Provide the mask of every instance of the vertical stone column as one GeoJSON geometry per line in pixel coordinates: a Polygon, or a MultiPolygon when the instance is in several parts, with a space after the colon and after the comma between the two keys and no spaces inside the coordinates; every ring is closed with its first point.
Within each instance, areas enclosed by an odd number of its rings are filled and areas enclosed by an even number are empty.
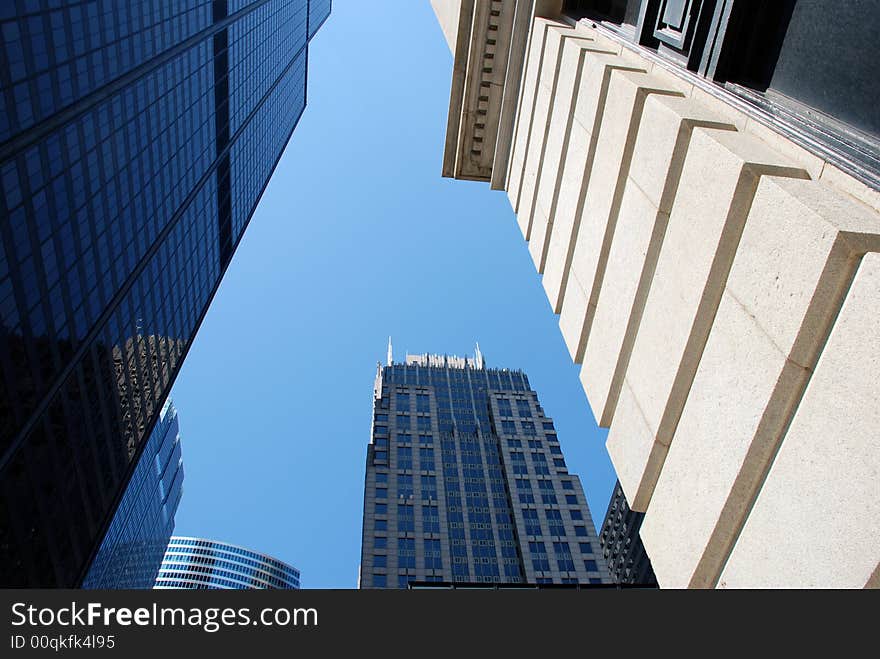
{"type": "Polygon", "coordinates": [[[550,25],[547,30],[541,61],[541,67],[537,82],[530,129],[525,147],[522,174],[519,184],[517,210],[517,219],[526,241],[530,238],[532,215],[534,211],[535,196],[538,180],[541,174],[551,115],[551,111],[557,91],[565,42],[570,39],[577,39],[582,42],[593,43],[592,39],[573,29],[550,25]]]}
{"type": "MultiPolygon", "coordinates": [[[[564,40],[556,89],[547,123],[544,151],[528,225],[530,229],[529,250],[539,273],[543,272],[549,239],[552,229],[562,176],[563,164],[566,160],[582,76],[585,69],[585,58],[591,54],[618,55],[621,47],[579,38],[569,38],[564,40]]],[[[521,218],[520,225],[525,224],[525,218],[521,218]]]]}
{"type": "Polygon", "coordinates": [[[542,282],[554,313],[560,313],[573,258],[587,191],[596,160],[596,152],[601,128],[608,115],[606,109],[608,92],[613,71],[644,73],[645,69],[633,64],[631,58],[586,51],[583,57],[565,158],[560,164],[553,217],[548,219],[548,234],[544,240],[544,274],[542,282]]]}
{"type": "Polygon", "coordinates": [[[676,88],[659,77],[644,73],[616,70],[611,73],[602,123],[597,140],[594,163],[585,192],[571,264],[562,304],[560,324],[567,345],[576,362],[581,362],[603,280],[608,253],[613,240],[623,192],[629,173],[635,142],[639,132],[645,100],[651,95],[684,96],[676,88]]]}
{"type": "Polygon", "coordinates": [[[629,413],[617,412],[606,444],[631,507],[639,512],[646,510],[671,443],[721,297],[759,181],[765,175],[806,178],[808,174],[752,136],[725,131],[696,128],[693,134],[653,279],[617,404],[629,413]]]}
{"type": "Polygon", "coordinates": [[[765,176],[759,185],[715,317],[642,527],[642,537],[666,586],[714,587],[725,562],[729,564],[728,585],[864,585],[880,556],[867,534],[880,522],[880,510],[867,490],[874,478],[852,478],[853,473],[880,467],[880,454],[875,445],[880,389],[869,365],[878,361],[880,300],[876,254],[863,255],[880,250],[880,224],[870,210],[837,195],[820,183],[765,176]],[[844,572],[825,565],[843,550],[849,555],[844,572]],[[847,537],[847,547],[833,547],[847,537]]]}
{"type": "Polygon", "coordinates": [[[598,297],[584,356],[580,377],[599,425],[605,427],[610,426],[652,281],[678,187],[684,161],[694,128],[710,128],[720,130],[736,130],[733,126],[691,99],[651,93],[646,98],[629,172],[619,205],[616,230],[609,249],[604,279],[598,297]]]}

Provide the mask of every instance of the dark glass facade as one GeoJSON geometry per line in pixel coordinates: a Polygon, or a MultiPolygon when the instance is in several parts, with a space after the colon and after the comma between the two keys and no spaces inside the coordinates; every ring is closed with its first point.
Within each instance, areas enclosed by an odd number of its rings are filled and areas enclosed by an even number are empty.
{"type": "Polygon", "coordinates": [[[374,390],[372,440],[367,450],[360,584],[361,588],[406,588],[414,584],[442,583],[525,584],[609,584],[609,575],[578,475],[569,474],[552,419],[546,416],[524,372],[485,368],[479,351],[474,359],[428,355],[408,356],[405,362],[379,367],[374,390]]]}
{"type": "Polygon", "coordinates": [[[148,589],[152,588],[168,543],[174,528],[174,516],[181,498],[184,473],[179,434],[179,426],[177,413],[170,399],[164,405],[158,422],[151,433],[94,561],[82,585],[90,589],[148,589]]]}
{"type": "Polygon", "coordinates": [[[155,582],[155,589],[300,589],[300,572],[295,568],[270,556],[231,544],[190,537],[172,537],[170,541],[155,582]]]}
{"type": "Polygon", "coordinates": [[[0,586],[76,586],[86,575],[183,358],[269,178],[306,104],[307,40],[328,16],[330,3],[301,0],[84,0],[20,0],[0,3],[0,401],[0,586]]]}
{"type": "Polygon", "coordinates": [[[629,507],[624,493],[618,480],[613,491],[602,527],[600,537],[602,552],[608,563],[612,578],[615,584],[658,588],[658,583],[649,558],[640,537],[639,532],[646,513],[633,512],[629,507]]]}

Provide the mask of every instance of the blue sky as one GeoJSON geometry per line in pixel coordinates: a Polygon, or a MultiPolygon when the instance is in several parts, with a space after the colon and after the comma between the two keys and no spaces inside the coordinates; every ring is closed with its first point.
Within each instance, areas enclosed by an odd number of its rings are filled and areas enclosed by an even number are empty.
{"type": "Polygon", "coordinates": [[[407,351],[470,355],[477,340],[490,367],[523,368],[548,415],[554,418],[570,470],[581,477],[596,525],[601,525],[615,477],[604,447],[606,431],[597,428],[553,315],[505,194],[483,184],[443,179],[440,173],[453,60],[427,0],[333,0],[333,12],[310,46],[308,105],[234,257],[171,393],[179,412],[186,477],[175,532],[241,544],[291,563],[302,571],[304,588],[356,588],[360,551],[364,472],[376,362],[385,358],[388,336],[392,334],[397,360],[407,351]]]}

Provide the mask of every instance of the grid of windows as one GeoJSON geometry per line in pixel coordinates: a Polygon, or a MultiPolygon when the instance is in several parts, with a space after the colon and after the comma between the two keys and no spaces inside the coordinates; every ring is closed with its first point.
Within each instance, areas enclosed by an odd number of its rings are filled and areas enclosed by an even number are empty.
{"type": "Polygon", "coordinates": [[[564,524],[560,510],[555,508],[548,508],[545,512],[547,518],[549,531],[552,536],[565,536],[566,534],[564,524]]]}
{"type": "Polygon", "coordinates": [[[398,561],[398,568],[416,568],[415,551],[415,538],[398,538],[398,553],[397,557],[398,561]]]}
{"type": "Polygon", "coordinates": [[[581,542],[581,554],[591,555],[595,546],[596,553],[600,553],[605,560],[610,571],[612,581],[617,584],[635,584],[647,587],[657,587],[658,585],[650,559],[646,552],[640,536],[640,530],[645,514],[630,509],[619,481],[614,488],[600,533],[599,544],[594,545],[589,542],[581,542]]]}
{"type": "Polygon", "coordinates": [[[232,236],[234,244],[239,239],[276,164],[305,107],[305,84],[307,55],[303,48],[296,56],[250,117],[231,147],[232,236]]]}
{"type": "Polygon", "coordinates": [[[177,2],[173,0],[119,3],[113,0],[98,0],[97,2],[58,4],[52,11],[32,11],[16,15],[14,2],[3,3],[0,13],[0,25],[8,75],[2,77],[3,118],[0,124],[0,142],[27,129],[209,26],[212,18],[211,0],[177,2]]]}
{"type": "Polygon", "coordinates": [[[309,38],[311,38],[329,16],[331,9],[331,0],[309,0],[309,13],[308,17],[309,31],[309,38]]]}
{"type": "Polygon", "coordinates": [[[423,475],[420,477],[421,489],[421,498],[424,500],[436,500],[438,497],[437,482],[437,477],[432,475],[423,475]]]}
{"type": "Polygon", "coordinates": [[[183,471],[177,414],[169,399],[163,408],[160,421],[153,430],[97,554],[81,587],[89,589],[152,589],[174,526],[174,517],[182,491],[183,471]]]}
{"type": "Polygon", "coordinates": [[[414,532],[415,528],[414,506],[410,504],[397,504],[397,531],[401,533],[414,532]]]}
{"type": "Polygon", "coordinates": [[[542,502],[546,504],[556,504],[555,490],[554,485],[552,480],[540,479],[538,481],[538,486],[542,496],[542,502]]]}
{"type": "Polygon", "coordinates": [[[534,541],[529,541],[529,551],[532,557],[532,565],[535,572],[550,571],[550,565],[544,542],[534,541]]]}
{"type": "Polygon", "coordinates": [[[410,474],[398,474],[397,475],[397,498],[411,498],[413,495],[413,476],[410,474]]]}
{"type": "Polygon", "coordinates": [[[399,445],[396,450],[397,460],[397,469],[412,470],[413,468],[413,463],[412,446],[401,446],[399,445]]]}
{"type": "Polygon", "coordinates": [[[271,173],[305,106],[307,39],[327,17],[331,3],[300,0],[97,0],[67,3],[0,2],[0,224],[0,436],[0,572],[6,586],[78,586],[112,519],[114,503],[130,478],[181,361],[271,173]]]}
{"type": "Polygon", "coordinates": [[[442,569],[443,565],[442,564],[440,540],[438,539],[424,539],[424,565],[425,569],[442,569]]]}
{"type": "MultiPolygon", "coordinates": [[[[573,525],[566,529],[571,503],[563,510],[558,506],[566,489],[578,504],[579,483],[566,476],[567,486],[551,467],[551,456],[561,455],[551,420],[545,418],[525,375],[520,372],[456,366],[409,363],[380,367],[377,375],[373,419],[388,419],[388,427],[379,434],[374,421],[374,436],[367,458],[367,478],[362,555],[362,588],[402,587],[412,581],[507,583],[529,582],[564,583],[589,583],[582,561],[575,561],[570,549],[577,542],[573,525]],[[398,502],[388,508],[388,521],[371,515],[370,493],[386,487],[385,465],[387,461],[396,472],[382,500],[398,502]],[[391,530],[398,552],[387,558],[388,575],[372,561],[377,551],[384,552],[386,528],[391,530]],[[377,442],[389,435],[395,438],[386,449],[377,442]],[[382,537],[382,550],[375,542],[382,537]]],[[[588,512],[585,505],[580,523],[587,529],[588,512]]]]}
{"type": "Polygon", "coordinates": [[[235,21],[229,28],[229,71],[230,101],[230,131],[234,133],[242,124],[258,102],[267,95],[268,91],[282,75],[284,69],[306,45],[306,3],[287,3],[269,2],[257,7],[239,20],[235,21]]]}
{"type": "Polygon", "coordinates": [[[553,545],[558,567],[560,571],[575,571],[575,565],[568,542],[554,542],[553,545]]]}
{"type": "Polygon", "coordinates": [[[440,533],[440,522],[438,505],[422,505],[422,517],[423,531],[426,533],[440,533]]]}
{"type": "Polygon", "coordinates": [[[300,574],[297,569],[272,557],[230,544],[196,538],[171,537],[155,582],[155,589],[183,588],[194,589],[298,589],[300,585],[300,574]]]}

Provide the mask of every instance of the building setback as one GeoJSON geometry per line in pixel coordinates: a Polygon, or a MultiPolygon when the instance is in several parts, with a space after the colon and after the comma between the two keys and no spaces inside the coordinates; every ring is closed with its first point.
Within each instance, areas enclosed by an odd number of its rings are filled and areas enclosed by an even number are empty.
{"type": "Polygon", "coordinates": [[[399,588],[438,582],[500,584],[608,584],[610,579],[579,478],[568,472],[552,419],[546,416],[524,372],[486,368],[478,347],[474,359],[433,355],[408,355],[404,363],[393,363],[389,344],[388,364],[378,367],[374,390],[372,438],[367,451],[360,581],[360,588],[399,588]]]}
{"type": "Polygon", "coordinates": [[[329,14],[330,2],[299,0],[98,0],[86,3],[1,3],[0,20],[4,52],[0,60],[0,387],[0,586],[69,587],[80,585],[97,552],[182,361],[277,162],[305,107],[308,41],[329,14]]]}
{"type": "Polygon", "coordinates": [[[794,2],[614,0],[430,0],[454,59],[442,175],[485,182],[506,193],[573,360],[598,425],[609,429],[607,448],[630,509],[645,514],[640,534],[661,587],[880,587],[880,510],[876,496],[880,457],[880,380],[877,376],[880,339],[880,121],[876,60],[863,55],[874,47],[880,15],[870,3],[855,3],[842,13],[834,1],[794,2]]]}
{"type": "Polygon", "coordinates": [[[151,589],[153,585],[174,527],[174,517],[182,495],[183,469],[177,413],[170,399],[165,402],[158,421],[149,438],[97,554],[81,587],[91,589],[151,589]]]}
{"type": "Polygon", "coordinates": [[[270,556],[231,544],[198,538],[173,536],[170,540],[155,581],[154,589],[233,589],[238,590],[261,589],[300,589],[300,572],[295,568],[270,556]]]}

